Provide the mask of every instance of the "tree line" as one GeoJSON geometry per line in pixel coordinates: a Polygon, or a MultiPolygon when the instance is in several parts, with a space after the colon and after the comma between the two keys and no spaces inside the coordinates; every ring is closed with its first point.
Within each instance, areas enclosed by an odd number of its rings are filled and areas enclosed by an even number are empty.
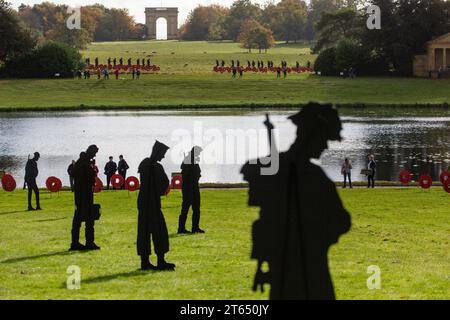
{"type": "Polygon", "coordinates": [[[180,38],[184,40],[226,40],[239,41],[243,33],[249,33],[253,30],[263,30],[270,34],[274,40],[293,42],[306,39],[311,40],[316,37],[316,30],[315,26],[324,12],[333,12],[343,8],[356,8],[363,0],[311,0],[309,4],[302,0],[282,0],[276,3],[272,1],[263,6],[254,3],[250,0],[236,0],[230,8],[218,5],[199,6],[190,13],[186,22],[180,29],[180,38]]]}
{"type": "Polygon", "coordinates": [[[332,12],[324,12],[316,25],[318,36],[313,52],[320,53],[316,61],[315,69],[325,75],[336,75],[351,68],[356,69],[359,74],[370,75],[393,74],[407,76],[412,75],[413,60],[415,55],[426,53],[427,42],[436,37],[450,32],[450,1],[442,0],[411,1],[407,0],[371,0],[366,2],[364,6],[356,10],[345,8],[332,12]],[[366,23],[369,18],[366,5],[376,5],[381,9],[381,29],[368,29],[366,23]]]}
{"type": "Polygon", "coordinates": [[[67,5],[61,5],[48,2],[44,2],[31,6],[23,4],[18,8],[17,15],[24,25],[38,41],[47,40],[57,41],[66,43],[78,48],[83,48],[93,41],[114,41],[143,39],[146,35],[146,26],[135,22],[133,18],[126,9],[107,8],[99,4],[81,7],[81,30],[71,30],[67,28],[66,23],[71,14],[67,5]]]}

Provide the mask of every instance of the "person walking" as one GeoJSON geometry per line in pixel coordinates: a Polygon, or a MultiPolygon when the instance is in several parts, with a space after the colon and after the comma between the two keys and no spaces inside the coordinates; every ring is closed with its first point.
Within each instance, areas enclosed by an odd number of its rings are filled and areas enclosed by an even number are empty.
{"type": "Polygon", "coordinates": [[[74,165],[74,189],[75,211],[72,223],[71,238],[71,245],[69,251],[94,250],[98,250],[101,248],[95,244],[95,232],[94,228],[95,222],[94,211],[93,188],[96,176],[92,166],[92,161],[98,152],[99,149],[95,145],[91,145],[85,152],[81,152],[80,157],[74,165]],[[79,240],[79,235],[82,222],[85,222],[85,235],[86,245],[82,245],[79,240]]]}
{"type": "Polygon", "coordinates": [[[160,161],[164,158],[169,147],[158,141],[156,141],[152,149],[152,153],[150,157],[145,159],[140,163],[138,171],[140,175],[141,184],[137,202],[138,212],[137,253],[141,259],[141,270],[174,270],[176,265],[165,261],[165,254],[169,252],[169,239],[167,227],[163,213],[161,210],[161,201],[160,197],[165,194],[169,186],[169,180],[160,161]],[[151,242],[153,242],[154,250],[157,257],[157,267],[150,263],[151,247],[151,242]]]}
{"type": "Polygon", "coordinates": [[[107,80],[109,80],[109,73],[107,68],[105,67],[103,70],[104,79],[107,80]]]}
{"type": "Polygon", "coordinates": [[[110,185],[111,181],[111,177],[117,172],[117,164],[113,161],[113,157],[111,156],[110,155],[109,159],[104,168],[104,174],[106,175],[107,181],[107,190],[109,190],[110,185]]]}
{"type": "MultiPolygon", "coordinates": [[[[129,168],[128,164],[127,163],[124,159],[123,155],[120,155],[119,158],[118,169],[118,173],[123,177],[124,181],[126,180],[127,172],[127,171],[129,168]]],[[[121,188],[121,189],[125,189],[125,184],[123,184],[121,188]]]]}
{"type": "Polygon", "coordinates": [[[28,190],[28,211],[41,210],[39,194],[39,189],[36,182],[36,179],[39,173],[37,163],[40,158],[39,152],[35,152],[33,158],[28,160],[26,164],[25,171],[25,182],[27,186],[28,190]],[[31,203],[32,197],[34,191],[36,202],[36,209],[33,208],[31,203]]]}
{"type": "Polygon", "coordinates": [[[372,187],[373,189],[375,186],[375,181],[376,167],[376,163],[374,159],[374,155],[369,155],[368,158],[368,165],[367,169],[371,171],[370,172],[368,176],[368,188],[372,187]]]}
{"type": "Polygon", "coordinates": [[[68,176],[69,174],[69,179],[71,192],[74,192],[74,181],[73,170],[75,162],[73,159],[71,163],[68,167],[67,170],[68,176]]]}
{"type": "Polygon", "coordinates": [[[193,214],[192,215],[192,233],[205,233],[205,231],[199,228],[200,216],[200,199],[199,180],[201,176],[201,170],[199,165],[200,155],[202,148],[198,146],[194,146],[185,158],[181,166],[182,174],[182,195],[183,199],[181,213],[179,217],[179,221],[178,234],[183,234],[190,233],[185,228],[189,208],[192,207],[193,214]]]}
{"type": "Polygon", "coordinates": [[[344,183],[343,188],[346,188],[347,184],[347,177],[349,182],[349,187],[352,188],[351,172],[352,168],[352,162],[347,157],[344,161],[344,162],[341,169],[341,173],[344,177],[344,183]]]}

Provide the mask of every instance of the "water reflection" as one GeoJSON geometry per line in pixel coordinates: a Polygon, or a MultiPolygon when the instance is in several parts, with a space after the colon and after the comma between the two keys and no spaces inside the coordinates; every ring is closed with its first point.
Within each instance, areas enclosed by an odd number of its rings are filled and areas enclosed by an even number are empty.
{"type": "MultiPolygon", "coordinates": [[[[117,162],[119,154],[123,154],[131,168],[128,174],[136,176],[138,163],[150,153],[150,149],[155,138],[173,146],[177,143],[172,135],[179,130],[184,130],[192,134],[201,126],[203,131],[214,130],[225,137],[227,130],[263,130],[264,111],[236,115],[232,114],[203,113],[194,115],[183,112],[86,112],[56,113],[13,113],[0,115],[0,169],[12,173],[21,185],[24,174],[24,168],[28,155],[38,150],[41,154],[39,182],[42,186],[49,175],[59,176],[67,186],[68,182],[66,170],[72,159],[76,159],[80,151],[84,150],[89,144],[96,143],[100,148],[97,161],[101,173],[109,155],[113,155],[117,162]]],[[[329,176],[336,181],[341,180],[340,167],[345,156],[352,159],[354,165],[353,180],[361,180],[365,177],[359,175],[360,170],[366,167],[366,158],[368,154],[374,154],[378,163],[378,180],[397,180],[398,172],[405,168],[413,170],[415,180],[420,174],[427,173],[437,179],[441,171],[450,166],[450,117],[369,117],[345,114],[344,119],[343,143],[331,143],[330,148],[321,159],[321,164],[329,176]]],[[[203,164],[202,182],[243,182],[239,171],[243,160],[232,164],[203,164]]],[[[294,140],[295,128],[286,118],[293,111],[278,111],[273,113],[272,119],[280,133],[278,144],[281,150],[286,150],[294,140]]],[[[177,172],[182,158],[182,149],[178,154],[163,161],[168,173],[177,172]]],[[[258,142],[258,150],[249,149],[243,158],[263,156],[268,147],[264,135],[258,142]]]]}

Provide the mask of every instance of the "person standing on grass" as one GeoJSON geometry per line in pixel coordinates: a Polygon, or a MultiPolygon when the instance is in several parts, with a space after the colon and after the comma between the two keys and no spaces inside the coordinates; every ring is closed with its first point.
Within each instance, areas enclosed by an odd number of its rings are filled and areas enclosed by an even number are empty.
{"type": "MultiPolygon", "coordinates": [[[[127,174],[127,169],[128,171],[129,167],[127,163],[124,159],[123,155],[120,155],[119,158],[118,168],[118,172],[122,177],[124,180],[125,182],[127,174]]],[[[125,184],[123,184],[121,188],[121,189],[125,189],[125,184]]]]}
{"type": "Polygon", "coordinates": [[[239,68],[239,78],[242,78],[243,76],[243,72],[244,72],[243,68],[239,68]]]}
{"type": "Polygon", "coordinates": [[[137,69],[136,72],[136,79],[139,80],[140,78],[141,73],[140,69],[137,69]]]}
{"type": "Polygon", "coordinates": [[[75,163],[75,162],[73,159],[71,163],[68,167],[67,170],[68,176],[69,174],[69,179],[71,192],[74,192],[74,180],[73,171],[75,163]]]}
{"type": "Polygon", "coordinates": [[[97,68],[97,79],[100,80],[101,78],[101,72],[100,68],[97,68]]]}
{"type": "Polygon", "coordinates": [[[233,67],[232,70],[232,78],[236,78],[237,71],[236,67],[233,67]]]}
{"type": "Polygon", "coordinates": [[[277,74],[277,79],[281,78],[281,68],[279,67],[278,66],[276,70],[277,74]]]}
{"type": "Polygon", "coordinates": [[[134,81],[135,77],[136,71],[134,67],[132,69],[132,78],[134,81]]]}
{"type": "Polygon", "coordinates": [[[163,212],[161,210],[161,196],[165,195],[169,186],[169,180],[160,161],[164,158],[169,147],[158,141],[156,141],[152,149],[152,153],[150,157],[145,159],[140,163],[138,171],[140,175],[141,184],[137,202],[138,212],[137,252],[141,259],[141,270],[174,270],[176,265],[165,261],[165,254],[169,252],[169,239],[168,232],[163,212]],[[150,263],[151,247],[151,242],[153,242],[155,253],[157,257],[157,267],[150,263]]]}
{"type": "Polygon", "coordinates": [[[27,186],[28,190],[28,211],[41,210],[40,204],[39,193],[39,189],[36,182],[36,179],[39,173],[37,163],[40,158],[39,152],[35,152],[33,158],[28,160],[26,164],[25,171],[25,182],[27,186]],[[31,203],[32,197],[34,191],[36,202],[36,209],[33,208],[31,203]]]}
{"type": "Polygon", "coordinates": [[[115,69],[115,77],[117,81],[119,78],[119,69],[115,69]]]}
{"type": "Polygon", "coordinates": [[[101,248],[95,244],[95,232],[94,227],[95,221],[93,211],[94,206],[93,187],[95,184],[96,175],[92,167],[92,162],[99,150],[96,145],[90,145],[86,151],[81,153],[79,158],[75,164],[73,172],[74,176],[74,188],[75,210],[74,217],[72,223],[72,228],[71,232],[72,240],[69,251],[98,250],[101,248]],[[82,245],[79,240],[79,235],[82,222],[85,222],[85,235],[86,245],[82,245]]]}
{"type": "Polygon", "coordinates": [[[376,167],[376,163],[374,159],[374,155],[369,155],[368,158],[368,165],[367,167],[370,172],[368,176],[368,188],[374,188],[375,186],[375,181],[376,167]]]}
{"type": "Polygon", "coordinates": [[[343,164],[341,169],[341,173],[344,177],[344,183],[343,188],[346,188],[347,182],[347,177],[349,182],[349,187],[352,188],[351,172],[352,168],[352,161],[347,158],[346,158],[343,164]]]}
{"type": "Polygon", "coordinates": [[[198,146],[194,146],[185,158],[181,166],[182,174],[182,194],[183,198],[181,214],[180,213],[179,219],[178,234],[186,234],[191,232],[186,230],[186,222],[189,209],[192,206],[192,233],[206,233],[199,227],[200,217],[200,199],[199,180],[201,176],[201,170],[199,165],[200,157],[200,153],[202,152],[202,148],[198,146]]]}
{"type": "Polygon", "coordinates": [[[106,175],[107,181],[107,190],[109,190],[111,179],[111,178],[117,171],[117,164],[113,161],[113,157],[111,156],[110,155],[109,160],[106,164],[104,170],[104,174],[106,175]]]}

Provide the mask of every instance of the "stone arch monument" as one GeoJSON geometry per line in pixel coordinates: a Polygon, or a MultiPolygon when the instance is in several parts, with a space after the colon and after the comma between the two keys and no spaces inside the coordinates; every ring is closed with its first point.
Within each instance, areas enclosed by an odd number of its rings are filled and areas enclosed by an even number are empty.
{"type": "Polygon", "coordinates": [[[156,23],[157,19],[161,18],[165,18],[167,22],[167,40],[178,39],[178,8],[173,7],[169,8],[158,7],[156,8],[146,8],[145,12],[146,16],[146,24],[148,32],[148,39],[156,39],[156,23]]]}

